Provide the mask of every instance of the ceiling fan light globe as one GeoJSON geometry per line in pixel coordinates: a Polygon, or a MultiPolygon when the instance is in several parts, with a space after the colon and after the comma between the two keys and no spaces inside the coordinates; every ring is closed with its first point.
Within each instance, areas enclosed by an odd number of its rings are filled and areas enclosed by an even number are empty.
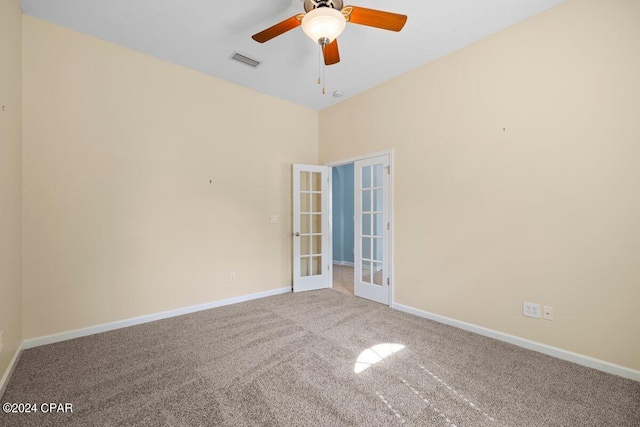
{"type": "Polygon", "coordinates": [[[338,10],[328,7],[322,7],[313,10],[307,13],[302,20],[301,24],[305,34],[317,43],[324,38],[328,39],[331,44],[343,31],[346,25],[346,21],[343,14],[338,10]]]}

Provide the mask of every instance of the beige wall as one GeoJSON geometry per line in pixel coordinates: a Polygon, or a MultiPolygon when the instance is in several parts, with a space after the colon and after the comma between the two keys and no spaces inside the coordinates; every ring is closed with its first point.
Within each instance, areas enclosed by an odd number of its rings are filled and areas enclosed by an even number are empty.
{"type": "MultiPolygon", "coordinates": [[[[320,113],[319,130],[318,113],[28,17],[23,17],[24,141],[23,168],[24,336],[29,338],[285,286],[291,281],[291,197],[290,164],[324,162],[395,147],[395,298],[397,302],[640,370],[640,342],[632,325],[640,324],[640,312],[635,307],[640,297],[640,167],[640,78],[640,3],[633,1],[571,1],[320,113]],[[554,306],[556,321],[526,319],[520,314],[523,300],[554,306]],[[268,224],[270,214],[280,215],[280,224],[268,224]],[[237,272],[237,283],[228,284],[228,273],[237,272]]],[[[0,356],[0,370],[4,370],[20,339],[20,22],[17,2],[0,0],[1,102],[17,106],[0,113],[3,131],[0,181],[2,250],[0,317],[7,347],[0,356]]]]}
{"type": "Polygon", "coordinates": [[[318,121],[316,112],[26,16],[23,20],[24,136],[24,332],[26,339],[127,318],[283,287],[291,285],[291,164],[318,162],[318,121]],[[270,213],[279,215],[280,224],[270,224],[270,213]],[[229,272],[237,273],[237,283],[229,284],[229,272]]]}
{"type": "Polygon", "coordinates": [[[17,0],[0,0],[0,331],[4,331],[4,347],[0,355],[0,378],[2,378],[10,362],[22,340],[21,267],[21,156],[22,134],[21,118],[22,112],[21,83],[21,10],[17,0]]]}
{"type": "Polygon", "coordinates": [[[326,162],[395,147],[395,298],[396,302],[640,370],[640,309],[640,99],[640,1],[571,0],[559,6],[320,113],[320,161],[326,162]],[[555,307],[554,322],[522,317],[522,300],[555,307]]]}

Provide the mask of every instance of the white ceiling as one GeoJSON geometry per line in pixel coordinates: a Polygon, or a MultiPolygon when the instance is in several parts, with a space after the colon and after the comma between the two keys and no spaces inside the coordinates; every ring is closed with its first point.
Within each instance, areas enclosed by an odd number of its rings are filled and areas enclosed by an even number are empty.
{"type": "Polygon", "coordinates": [[[304,10],[302,1],[296,0],[21,0],[23,13],[189,68],[316,110],[323,109],[543,11],[565,0],[344,0],[348,4],[409,15],[402,32],[397,33],[349,23],[339,40],[341,63],[326,68],[327,95],[322,95],[318,83],[318,46],[303,33],[300,27],[263,44],[253,41],[250,36],[304,10]],[[228,59],[235,50],[264,62],[256,70],[228,59]],[[335,91],[344,91],[344,98],[334,98],[331,94],[335,91]]]}

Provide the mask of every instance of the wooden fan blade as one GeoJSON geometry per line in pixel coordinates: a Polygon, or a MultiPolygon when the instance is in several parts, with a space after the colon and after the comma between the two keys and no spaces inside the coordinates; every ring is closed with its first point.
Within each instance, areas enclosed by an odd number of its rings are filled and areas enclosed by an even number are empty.
{"type": "Polygon", "coordinates": [[[408,16],[399,14],[354,6],[346,6],[351,8],[351,12],[347,16],[347,20],[351,23],[369,26],[389,30],[398,32],[403,28],[406,22],[408,16]]]}
{"type": "Polygon", "coordinates": [[[284,33],[301,25],[301,22],[298,15],[296,15],[285,20],[275,25],[252,36],[253,39],[258,42],[263,43],[276,37],[284,33]]]}
{"type": "Polygon", "coordinates": [[[325,65],[332,65],[340,62],[340,58],[337,40],[336,38],[334,41],[327,45],[323,49],[324,59],[325,65]]]}

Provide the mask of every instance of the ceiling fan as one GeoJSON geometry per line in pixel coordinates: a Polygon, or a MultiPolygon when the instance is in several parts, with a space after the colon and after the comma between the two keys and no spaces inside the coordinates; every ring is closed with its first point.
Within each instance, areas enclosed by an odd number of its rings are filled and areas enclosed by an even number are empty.
{"type": "Polygon", "coordinates": [[[344,29],[347,22],[399,32],[404,26],[408,16],[399,14],[353,6],[343,6],[343,0],[304,0],[305,13],[298,14],[252,36],[255,41],[263,43],[301,25],[305,34],[321,46],[325,65],[333,65],[340,61],[337,39],[344,29]]]}

